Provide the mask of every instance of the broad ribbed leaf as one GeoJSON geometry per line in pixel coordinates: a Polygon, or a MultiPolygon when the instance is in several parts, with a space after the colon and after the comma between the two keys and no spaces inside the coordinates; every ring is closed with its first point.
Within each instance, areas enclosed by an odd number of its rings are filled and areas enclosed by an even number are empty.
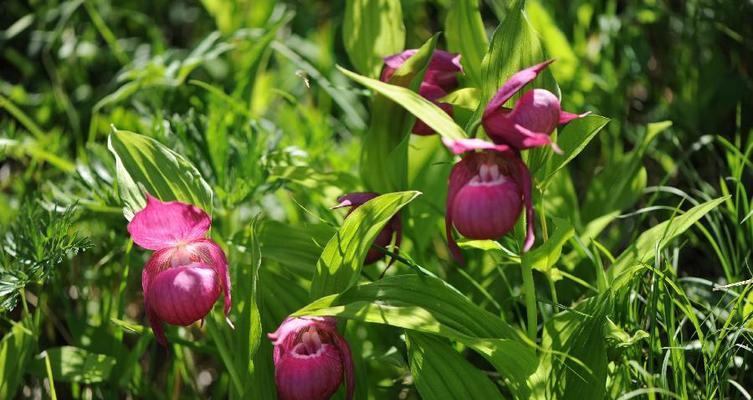
{"type": "MultiPolygon", "coordinates": [[[[377,93],[373,98],[369,128],[364,137],[361,156],[360,171],[368,190],[384,193],[407,189],[408,155],[408,143],[410,139],[410,133],[415,123],[415,117],[400,106],[386,97],[377,93]]],[[[431,38],[411,57],[397,69],[390,80],[391,84],[417,91],[420,85],[436,45],[437,39],[436,35],[431,38]]]]}
{"type": "Polygon", "coordinates": [[[488,41],[482,18],[479,11],[479,0],[453,0],[450,4],[445,22],[446,34],[449,51],[460,53],[462,57],[461,61],[464,71],[476,87],[481,87],[481,67],[483,58],[488,46],[488,41]]]}
{"type": "Polygon", "coordinates": [[[617,259],[613,265],[608,269],[608,275],[611,282],[622,273],[637,264],[648,262],[653,259],[657,251],[660,251],[666,247],[671,240],[683,233],[709,212],[725,201],[730,196],[724,196],[701,204],[692,208],[681,215],[672,218],[657,225],[642,233],[637,240],[630,245],[617,259]]]}
{"type": "Polygon", "coordinates": [[[572,309],[558,314],[545,323],[542,345],[541,361],[535,375],[531,377],[530,382],[534,392],[532,398],[543,399],[566,399],[570,400],[601,399],[605,398],[607,372],[606,331],[607,312],[610,308],[611,292],[598,297],[591,298],[572,309]]]}
{"type": "Polygon", "coordinates": [[[30,360],[37,343],[36,338],[32,333],[31,319],[28,323],[18,322],[14,322],[12,328],[6,330],[0,342],[0,398],[7,399],[15,398],[15,394],[20,384],[23,383],[23,377],[26,371],[26,367],[30,360]]]}
{"type": "Polygon", "coordinates": [[[422,398],[426,400],[441,400],[450,398],[455,399],[484,400],[503,399],[500,393],[489,377],[472,365],[452,348],[448,342],[436,336],[410,331],[406,335],[406,339],[410,367],[414,382],[422,398]]]}
{"type": "Polygon", "coordinates": [[[538,180],[544,185],[561,169],[577,156],[596,135],[610,120],[604,117],[596,115],[591,115],[578,119],[572,121],[559,130],[557,138],[557,144],[564,151],[562,155],[556,154],[552,154],[547,168],[532,167],[531,171],[541,178],[543,178],[538,180]]]}
{"type": "Polygon", "coordinates": [[[130,221],[135,213],[146,206],[145,196],[147,192],[163,201],[177,200],[196,205],[211,214],[213,194],[211,188],[192,164],[180,155],[153,139],[136,133],[114,129],[108,139],[108,147],[115,157],[119,193],[124,203],[124,216],[130,221]]]}
{"type": "Polygon", "coordinates": [[[414,115],[417,118],[422,120],[430,127],[442,136],[453,139],[460,139],[466,137],[466,135],[462,128],[456,124],[450,116],[437,106],[413,91],[403,87],[392,85],[354,73],[338,66],[338,69],[349,78],[371,89],[397,103],[414,115]]]}
{"type": "Polygon", "coordinates": [[[529,388],[525,380],[536,370],[537,360],[533,348],[515,329],[499,318],[471,302],[459,292],[440,279],[428,276],[400,275],[353,287],[341,294],[328,296],[317,300],[295,313],[297,315],[330,315],[367,322],[381,324],[438,335],[465,344],[486,358],[504,377],[510,389],[520,398],[527,398],[529,388]]]}
{"type": "MultiPolygon", "coordinates": [[[[503,85],[506,80],[516,72],[520,70],[542,62],[545,58],[539,38],[527,20],[524,9],[525,0],[516,0],[505,18],[494,32],[489,49],[483,60],[482,69],[484,82],[482,88],[487,100],[503,85]]],[[[550,72],[546,69],[533,84],[537,87],[542,87],[558,94],[558,89],[550,72]]]]}
{"type": "Polygon", "coordinates": [[[339,231],[330,239],[317,263],[316,268],[311,284],[310,295],[312,299],[318,298],[345,290],[354,284],[358,279],[364,259],[373,241],[382,229],[397,212],[421,193],[413,191],[407,191],[385,194],[377,197],[356,208],[345,220],[339,231]]]}
{"type": "Polygon", "coordinates": [[[49,356],[52,373],[56,381],[91,383],[101,382],[109,379],[112,370],[116,363],[116,358],[106,355],[93,353],[81,348],[70,346],[63,346],[45,350],[45,352],[36,358],[31,368],[38,377],[46,376],[44,353],[49,356]]]}
{"type": "Polygon", "coordinates": [[[400,52],[404,49],[405,39],[405,27],[403,21],[401,4],[399,0],[347,0],[343,23],[343,39],[346,51],[351,61],[359,72],[370,77],[378,77],[382,67],[384,57],[400,52]]]}
{"type": "MultiPolygon", "coordinates": [[[[574,229],[571,223],[567,219],[552,218],[554,225],[554,230],[550,237],[544,242],[533,250],[525,253],[522,256],[526,264],[544,273],[552,274],[552,268],[560,257],[563,245],[574,235],[574,229]]],[[[551,274],[550,278],[554,278],[551,274]]]]}

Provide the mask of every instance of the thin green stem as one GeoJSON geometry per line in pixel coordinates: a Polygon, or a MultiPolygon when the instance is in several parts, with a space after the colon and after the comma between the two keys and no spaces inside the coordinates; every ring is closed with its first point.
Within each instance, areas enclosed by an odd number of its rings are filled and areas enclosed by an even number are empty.
{"type": "Polygon", "coordinates": [[[45,352],[45,363],[46,371],[49,382],[49,392],[51,400],[57,400],[56,392],[55,388],[53,375],[51,367],[49,353],[45,352]]]}
{"type": "Polygon", "coordinates": [[[529,263],[528,263],[524,257],[521,263],[521,269],[525,295],[525,300],[527,319],[527,332],[529,339],[535,342],[536,341],[537,327],[537,308],[534,282],[532,269],[529,263]]]}

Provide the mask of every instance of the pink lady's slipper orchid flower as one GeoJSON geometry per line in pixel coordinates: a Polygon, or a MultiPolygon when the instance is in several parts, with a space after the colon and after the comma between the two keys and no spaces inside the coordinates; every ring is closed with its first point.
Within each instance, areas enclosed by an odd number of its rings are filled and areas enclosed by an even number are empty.
{"type": "MultiPolygon", "coordinates": [[[[440,50],[435,50],[430,61],[419,89],[419,94],[425,98],[433,102],[448,114],[452,116],[452,105],[445,103],[439,103],[438,100],[446,95],[458,86],[457,75],[463,71],[460,61],[460,55],[447,52],[440,50]]],[[[394,55],[384,58],[385,66],[379,79],[387,83],[395,72],[406,61],[417,52],[417,49],[410,49],[394,55]]],[[[427,124],[417,119],[411,132],[420,135],[431,135],[435,133],[427,124]]]]}
{"type": "Polygon", "coordinates": [[[216,243],[205,237],[211,225],[211,219],[204,211],[195,206],[177,201],[163,202],[147,194],[147,206],[136,214],[128,225],[128,230],[134,242],[142,248],[155,251],[142,271],[142,284],[146,313],[153,330],[160,344],[166,345],[166,339],[161,322],[177,325],[187,326],[203,318],[209,313],[220,294],[224,292],[224,313],[228,315],[231,305],[230,283],[227,262],[224,252],[216,243]]]}
{"type": "Polygon", "coordinates": [[[350,349],[346,341],[337,331],[335,318],[329,317],[310,317],[292,318],[286,319],[275,332],[267,335],[274,345],[273,359],[275,367],[275,379],[279,400],[327,400],[336,392],[345,377],[346,389],[346,399],[351,400],[354,394],[355,384],[352,358],[350,349]]]}
{"type": "Polygon", "coordinates": [[[523,251],[529,250],[534,243],[533,218],[533,209],[531,201],[531,177],[527,168],[515,150],[503,144],[496,145],[479,139],[469,139],[453,140],[442,138],[445,145],[455,154],[469,153],[454,166],[450,175],[445,219],[447,239],[451,252],[458,262],[463,263],[463,259],[452,232],[453,225],[462,236],[479,240],[487,239],[492,240],[503,236],[513,229],[524,206],[526,210],[527,231],[523,251]]]}
{"type": "Polygon", "coordinates": [[[524,93],[512,110],[501,106],[529,83],[554,60],[550,60],[522,70],[514,74],[500,89],[486,107],[482,120],[483,126],[489,137],[497,144],[505,144],[519,150],[549,145],[557,152],[562,152],[551,139],[550,135],[558,125],[566,123],[574,119],[588,115],[590,113],[576,114],[562,111],[559,99],[552,93],[547,90],[538,88],[532,89],[524,93]]]}
{"type": "MultiPolygon", "coordinates": [[[[395,253],[398,253],[402,237],[401,228],[401,221],[399,215],[395,215],[380,232],[372,244],[381,248],[386,248],[392,241],[394,235],[395,237],[395,253]]],[[[341,196],[336,200],[340,203],[332,208],[351,207],[346,216],[346,218],[357,208],[368,201],[378,196],[378,193],[366,192],[356,192],[341,196]]],[[[369,265],[385,257],[385,253],[381,249],[372,247],[368,252],[363,265],[369,265]]],[[[389,263],[394,262],[394,257],[389,263]]]]}

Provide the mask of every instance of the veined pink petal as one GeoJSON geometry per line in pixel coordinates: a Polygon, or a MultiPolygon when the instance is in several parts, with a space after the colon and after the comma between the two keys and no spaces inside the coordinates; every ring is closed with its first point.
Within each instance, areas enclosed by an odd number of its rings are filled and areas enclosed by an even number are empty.
{"type": "Polygon", "coordinates": [[[142,272],[142,289],[146,298],[150,289],[151,283],[157,275],[168,269],[195,263],[199,263],[209,266],[215,270],[219,279],[220,287],[224,295],[224,311],[227,316],[231,307],[231,286],[227,260],[223,251],[216,243],[209,239],[199,239],[176,246],[155,251],[146,264],[142,272]]]}
{"type": "Polygon", "coordinates": [[[343,370],[342,355],[333,344],[322,344],[318,351],[312,355],[300,354],[298,349],[294,349],[282,356],[276,367],[275,380],[279,400],[328,400],[338,390],[343,378],[343,370]]]}
{"type": "Polygon", "coordinates": [[[476,138],[462,139],[450,139],[442,136],[442,143],[453,153],[457,155],[474,150],[491,150],[510,155],[514,155],[514,151],[508,146],[504,144],[496,144],[476,138]]]}
{"type": "Polygon", "coordinates": [[[221,291],[216,270],[210,266],[198,263],[184,266],[169,268],[156,275],[150,284],[149,290],[144,297],[150,322],[161,344],[165,342],[161,325],[162,321],[175,325],[187,326],[205,317],[211,310],[221,291]]]}
{"type": "Polygon", "coordinates": [[[204,211],[195,206],[177,201],[163,202],[147,194],[147,204],[145,208],[136,213],[127,228],[134,242],[141,247],[150,250],[158,250],[174,246],[180,243],[203,238],[211,226],[211,219],[204,211]]]}
{"type": "Polygon", "coordinates": [[[460,264],[464,266],[465,262],[459,247],[454,238],[452,229],[453,225],[452,215],[454,214],[454,204],[457,194],[462,187],[470,181],[475,174],[477,163],[477,159],[474,152],[454,165],[450,173],[447,200],[446,205],[445,222],[446,234],[449,248],[454,258],[460,264]]]}
{"type": "Polygon", "coordinates": [[[274,346],[273,360],[275,365],[275,379],[278,391],[278,397],[282,400],[322,400],[329,399],[338,389],[344,377],[346,382],[346,400],[352,400],[355,384],[351,351],[345,339],[338,333],[335,319],[331,317],[302,317],[298,318],[288,317],[276,331],[268,335],[274,346]]]}
{"type": "Polygon", "coordinates": [[[484,113],[484,118],[486,118],[488,114],[495,111],[511,98],[526,85],[535,79],[541,71],[555,60],[549,60],[544,62],[522,70],[512,75],[505,83],[495,95],[488,104],[484,113]]]}
{"type": "Polygon", "coordinates": [[[275,347],[274,358],[275,364],[278,360],[280,355],[278,351],[290,346],[290,343],[295,340],[295,335],[306,328],[313,326],[320,326],[332,331],[336,331],[336,326],[337,322],[335,318],[331,317],[287,317],[280,325],[276,331],[267,335],[275,347]]]}

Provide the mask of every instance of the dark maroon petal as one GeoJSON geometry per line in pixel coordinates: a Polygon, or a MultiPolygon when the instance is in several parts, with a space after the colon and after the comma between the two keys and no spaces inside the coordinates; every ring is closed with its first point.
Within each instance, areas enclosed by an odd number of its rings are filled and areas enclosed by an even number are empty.
{"type": "Polygon", "coordinates": [[[484,119],[487,118],[487,115],[497,110],[506,102],[511,98],[526,85],[535,79],[541,71],[555,60],[550,60],[522,70],[512,75],[505,83],[495,95],[488,104],[484,113],[484,119]]]}
{"type": "Polygon", "coordinates": [[[345,207],[357,207],[376,197],[380,196],[378,193],[370,192],[355,192],[343,195],[337,198],[338,204],[331,208],[335,209],[345,207]]]}
{"type": "Polygon", "coordinates": [[[471,180],[475,173],[477,161],[477,153],[472,153],[454,165],[450,173],[447,200],[446,205],[445,222],[446,234],[449,248],[456,261],[462,265],[464,261],[461,251],[454,238],[452,230],[453,224],[452,217],[454,213],[454,202],[458,192],[465,184],[471,180]]]}
{"type": "Polygon", "coordinates": [[[467,184],[459,191],[455,199],[453,210],[453,223],[459,233],[468,238],[480,240],[494,240],[503,236],[512,230],[520,215],[522,207],[522,196],[516,182],[509,180],[507,182],[490,186],[467,184]]]}
{"type": "Polygon", "coordinates": [[[534,211],[532,203],[532,179],[529,171],[525,164],[521,160],[517,159],[516,161],[518,172],[518,179],[523,195],[523,200],[525,204],[526,212],[526,236],[524,241],[523,252],[528,251],[533,245],[535,241],[534,226],[534,211]]]}

